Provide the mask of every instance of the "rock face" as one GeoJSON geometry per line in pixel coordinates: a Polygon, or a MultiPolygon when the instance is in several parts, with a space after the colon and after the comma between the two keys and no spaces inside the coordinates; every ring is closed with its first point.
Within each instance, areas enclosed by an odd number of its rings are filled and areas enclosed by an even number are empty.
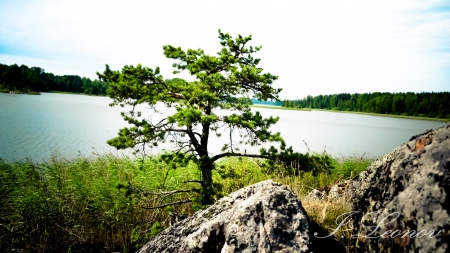
{"type": "Polygon", "coordinates": [[[309,252],[310,239],[309,234],[309,227],[306,214],[297,197],[288,186],[283,186],[270,180],[267,180],[239,190],[219,200],[216,204],[196,213],[192,216],[177,223],[162,232],[137,252],[206,252],[210,253],[221,252],[309,252]]]}
{"type": "Polygon", "coordinates": [[[359,236],[356,240],[357,252],[448,252],[450,240],[450,172],[450,124],[439,129],[415,136],[392,152],[382,157],[373,163],[353,181],[351,187],[355,203],[354,210],[360,212],[352,215],[353,221],[353,236],[359,236]]]}
{"type": "Polygon", "coordinates": [[[321,190],[315,189],[314,189],[305,197],[309,199],[309,200],[316,201],[330,199],[339,199],[343,198],[349,200],[347,199],[351,199],[354,195],[352,191],[354,189],[350,186],[352,186],[353,182],[352,180],[346,180],[344,181],[332,186],[331,188],[329,187],[322,188],[321,190]]]}

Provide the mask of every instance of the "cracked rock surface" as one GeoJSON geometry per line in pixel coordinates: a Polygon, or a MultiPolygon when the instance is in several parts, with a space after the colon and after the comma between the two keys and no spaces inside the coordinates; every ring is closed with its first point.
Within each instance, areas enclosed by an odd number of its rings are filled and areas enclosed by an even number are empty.
{"type": "Polygon", "coordinates": [[[352,182],[352,192],[355,205],[354,210],[359,212],[353,216],[353,235],[358,237],[356,241],[356,252],[448,252],[450,239],[450,172],[450,125],[415,136],[392,152],[382,157],[374,162],[352,182]]]}
{"type": "Polygon", "coordinates": [[[221,199],[215,204],[204,210],[197,212],[192,216],[177,223],[165,230],[141,248],[138,252],[206,252],[210,253],[219,252],[227,253],[236,252],[310,252],[309,226],[306,214],[296,194],[287,186],[268,180],[241,189],[221,199]]]}

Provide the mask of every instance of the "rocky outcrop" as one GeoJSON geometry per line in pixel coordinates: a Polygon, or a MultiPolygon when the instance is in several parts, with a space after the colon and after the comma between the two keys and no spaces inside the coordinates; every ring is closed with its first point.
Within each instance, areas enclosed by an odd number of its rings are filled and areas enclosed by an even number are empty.
{"type": "Polygon", "coordinates": [[[353,217],[353,234],[356,238],[356,251],[361,252],[448,252],[450,239],[450,172],[450,124],[442,128],[412,137],[409,141],[372,163],[365,172],[361,173],[351,184],[351,191],[355,204],[353,217]]]}
{"type": "Polygon", "coordinates": [[[288,186],[281,185],[267,180],[239,190],[221,199],[215,204],[175,224],[162,232],[155,238],[142,247],[138,252],[206,252],[210,253],[221,252],[309,252],[310,241],[309,232],[309,227],[306,214],[297,197],[288,186]]]}
{"type": "Polygon", "coordinates": [[[321,189],[314,189],[305,197],[309,199],[310,200],[315,201],[331,199],[339,199],[343,198],[347,200],[351,199],[354,195],[352,191],[353,190],[351,186],[352,186],[353,181],[351,180],[346,180],[343,182],[341,182],[332,186],[333,187],[325,187],[321,189]]]}

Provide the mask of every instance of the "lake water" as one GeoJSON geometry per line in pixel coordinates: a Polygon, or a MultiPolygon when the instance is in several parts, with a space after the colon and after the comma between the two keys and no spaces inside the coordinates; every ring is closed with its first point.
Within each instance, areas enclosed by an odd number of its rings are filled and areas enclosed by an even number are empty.
{"type": "MultiPolygon", "coordinates": [[[[94,97],[78,95],[44,93],[40,96],[9,94],[0,93],[0,157],[7,160],[21,160],[25,158],[30,158],[34,161],[43,161],[55,154],[65,158],[110,153],[118,155],[131,155],[126,151],[117,151],[105,143],[116,136],[119,129],[127,125],[119,115],[123,108],[117,107],[109,107],[110,99],[106,97],[94,97]]],[[[324,150],[335,157],[346,156],[363,156],[374,158],[386,154],[402,143],[408,141],[412,136],[423,132],[429,129],[435,129],[445,125],[443,122],[394,118],[320,111],[297,111],[254,108],[264,116],[279,116],[280,120],[272,129],[280,132],[288,145],[292,145],[296,151],[307,152],[306,142],[311,152],[320,152],[324,150]]],[[[210,142],[209,150],[215,154],[219,153],[225,139],[214,137],[210,142]]],[[[259,148],[247,148],[247,153],[256,152],[259,148]]],[[[161,115],[150,115],[155,120],[164,116],[161,115]]],[[[162,151],[160,149],[152,151],[154,155],[162,151]]],[[[166,145],[161,148],[171,148],[166,145]]]]}

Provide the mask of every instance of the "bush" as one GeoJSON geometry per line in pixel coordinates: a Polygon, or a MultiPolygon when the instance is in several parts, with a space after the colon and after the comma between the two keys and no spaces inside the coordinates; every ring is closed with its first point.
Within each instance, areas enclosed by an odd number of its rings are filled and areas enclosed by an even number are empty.
{"type": "Polygon", "coordinates": [[[316,176],[320,173],[330,173],[333,168],[334,164],[332,158],[328,155],[324,153],[320,155],[316,154],[311,155],[308,153],[304,154],[296,152],[288,152],[281,156],[279,161],[270,160],[266,160],[263,164],[266,173],[272,173],[275,171],[281,172],[283,175],[290,176],[298,175],[301,173],[310,172],[316,176]]]}

